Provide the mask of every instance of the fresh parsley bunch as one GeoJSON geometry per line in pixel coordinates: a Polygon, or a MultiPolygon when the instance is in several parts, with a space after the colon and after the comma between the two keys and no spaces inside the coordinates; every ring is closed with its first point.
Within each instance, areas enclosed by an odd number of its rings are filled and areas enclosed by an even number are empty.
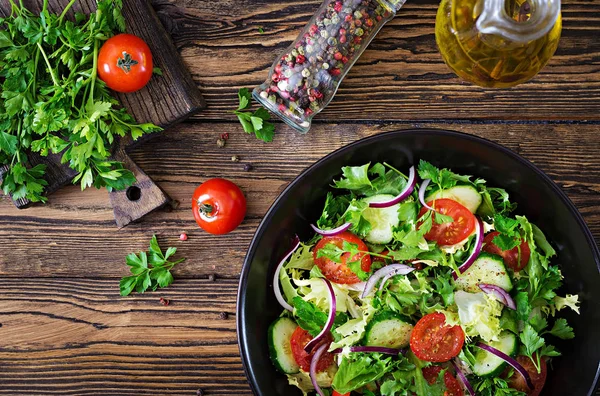
{"type": "Polygon", "coordinates": [[[238,93],[239,104],[238,108],[234,113],[238,118],[245,132],[249,134],[254,133],[257,138],[266,142],[271,142],[273,139],[275,126],[273,123],[267,122],[270,118],[269,112],[265,109],[261,107],[252,113],[245,111],[250,106],[251,100],[251,94],[247,88],[241,88],[238,93]]]}
{"type": "Polygon", "coordinates": [[[9,0],[12,8],[11,15],[4,19],[0,18],[0,81],[3,85],[0,100],[0,164],[10,164],[10,169],[0,184],[6,194],[11,193],[15,199],[26,198],[34,202],[47,200],[43,197],[45,165],[27,168],[29,150],[43,155],[62,153],[62,161],[78,172],[74,180],[84,189],[91,186],[121,190],[135,182],[135,176],[119,162],[109,160],[111,146],[117,136],[123,137],[129,134],[134,140],[145,134],[161,129],[153,124],[138,124],[110,93],[97,74],[97,57],[102,43],[116,33],[125,31],[125,22],[121,12],[122,0],[97,0],[97,11],[88,16],[77,13],[74,22],[64,19],[74,0],[58,15],[48,12],[48,0],[44,1],[40,15],[34,15],[20,3],[9,0]]]}
{"type": "Polygon", "coordinates": [[[149,287],[154,291],[159,287],[163,288],[168,286],[173,283],[174,279],[170,271],[175,265],[184,261],[185,257],[172,262],[168,259],[175,254],[177,249],[170,246],[164,254],[158,243],[155,235],[153,235],[148,252],[132,253],[126,257],[126,262],[130,270],[133,275],[122,278],[120,282],[120,295],[127,296],[134,290],[139,293],[144,293],[149,287]]]}

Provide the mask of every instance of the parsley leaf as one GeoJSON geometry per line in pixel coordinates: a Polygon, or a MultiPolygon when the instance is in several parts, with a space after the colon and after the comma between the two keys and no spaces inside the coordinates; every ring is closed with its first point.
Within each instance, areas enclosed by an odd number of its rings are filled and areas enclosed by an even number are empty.
{"type": "Polygon", "coordinates": [[[368,171],[370,164],[370,162],[362,166],[352,166],[342,167],[343,178],[337,181],[334,181],[334,188],[353,190],[358,190],[362,189],[366,187],[372,187],[372,185],[368,175],[368,171]]]}
{"type": "Polygon", "coordinates": [[[270,113],[265,109],[261,107],[252,113],[250,112],[244,112],[250,107],[251,101],[251,92],[246,88],[241,88],[238,92],[238,97],[239,103],[238,108],[234,112],[246,133],[250,134],[254,133],[257,138],[266,142],[270,142],[273,140],[275,129],[275,125],[268,121],[270,118],[270,113]]]}
{"type": "Polygon", "coordinates": [[[557,319],[549,333],[561,339],[570,339],[574,338],[574,333],[572,327],[568,325],[567,321],[563,318],[557,319]]]}
{"type": "Polygon", "coordinates": [[[150,286],[154,291],[159,287],[163,288],[169,286],[174,280],[170,270],[176,265],[184,261],[184,258],[172,262],[167,259],[176,253],[176,248],[170,247],[164,254],[158,244],[156,236],[152,236],[148,252],[132,253],[126,257],[126,263],[130,268],[132,275],[122,278],[120,282],[120,294],[125,297],[135,290],[137,293],[144,293],[150,286]]]}
{"type": "Polygon", "coordinates": [[[419,163],[418,170],[419,176],[423,179],[430,179],[432,183],[436,184],[440,190],[447,189],[455,186],[458,182],[471,183],[470,176],[465,176],[457,174],[445,168],[444,169],[440,169],[428,162],[421,159],[419,163]]]}
{"type": "Polygon", "coordinates": [[[293,300],[294,309],[293,313],[299,326],[310,333],[313,337],[319,334],[327,321],[327,315],[315,305],[312,303],[304,300],[297,295],[293,300]]]}
{"type": "Polygon", "coordinates": [[[517,220],[506,217],[500,214],[496,214],[494,217],[494,227],[500,234],[494,237],[492,242],[499,248],[505,251],[510,250],[520,245],[521,241],[519,230],[519,221],[517,220]]]}
{"type": "Polygon", "coordinates": [[[532,326],[528,323],[526,323],[523,330],[519,335],[519,337],[525,349],[525,354],[531,358],[533,358],[534,353],[543,346],[545,342],[543,338],[539,336],[539,335],[532,326]]]}

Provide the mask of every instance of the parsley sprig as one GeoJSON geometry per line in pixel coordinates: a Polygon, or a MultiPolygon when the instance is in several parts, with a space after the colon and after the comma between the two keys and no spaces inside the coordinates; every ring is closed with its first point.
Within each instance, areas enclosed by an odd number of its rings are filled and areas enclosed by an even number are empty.
{"type": "Polygon", "coordinates": [[[163,288],[168,286],[173,283],[174,279],[170,271],[174,266],[184,261],[185,257],[174,261],[169,261],[169,258],[175,254],[177,249],[170,246],[164,254],[157,241],[156,235],[152,236],[148,252],[132,253],[126,257],[126,262],[130,270],[133,275],[122,278],[120,282],[120,295],[127,296],[134,290],[139,293],[144,293],[149,287],[154,291],[159,287],[163,288]]]}
{"type": "Polygon", "coordinates": [[[257,138],[266,142],[271,142],[273,139],[275,127],[274,123],[267,122],[270,118],[269,112],[265,109],[261,107],[252,113],[244,110],[248,109],[251,103],[251,94],[247,88],[243,88],[238,91],[239,107],[234,113],[238,118],[245,132],[249,134],[254,133],[257,138]]]}
{"type": "Polygon", "coordinates": [[[73,182],[79,182],[83,190],[91,186],[120,190],[136,182],[134,175],[119,162],[110,160],[110,148],[116,137],[130,135],[135,139],[161,128],[149,123],[140,124],[112,97],[106,86],[98,77],[97,57],[101,44],[114,34],[125,30],[125,22],[121,12],[122,0],[98,0],[96,12],[87,16],[77,13],[74,22],[64,19],[73,1],[58,15],[48,12],[48,2],[44,1],[42,11],[36,16],[20,3],[10,0],[12,10],[11,15],[0,20],[0,79],[2,83],[0,102],[0,164],[7,164],[11,167],[0,185],[6,194],[11,193],[15,199],[26,198],[34,202],[47,201],[42,192],[47,184],[44,178],[46,169],[43,164],[28,169],[28,152],[34,152],[44,156],[62,153],[62,161],[78,172],[73,182]]]}

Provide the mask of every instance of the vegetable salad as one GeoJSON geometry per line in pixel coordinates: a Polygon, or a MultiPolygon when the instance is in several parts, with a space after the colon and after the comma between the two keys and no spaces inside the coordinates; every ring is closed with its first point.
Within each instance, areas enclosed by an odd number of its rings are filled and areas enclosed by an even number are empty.
{"type": "Polygon", "coordinates": [[[276,368],[305,394],[334,395],[362,394],[367,395],[538,395],[543,388],[547,373],[547,362],[561,354],[552,344],[556,339],[573,339],[574,332],[565,319],[556,316],[566,307],[579,313],[578,295],[558,295],[563,277],[558,266],[550,260],[557,254],[540,229],[523,216],[513,214],[516,208],[505,190],[488,186],[485,180],[455,173],[421,160],[417,169],[412,166],[406,174],[385,163],[342,168],[342,177],[332,183],[333,191],[327,194],[321,216],[312,226],[316,233],[312,239],[302,243],[297,239],[278,266],[274,278],[274,292],[284,311],[271,325],[268,334],[271,358],[276,368]]]}

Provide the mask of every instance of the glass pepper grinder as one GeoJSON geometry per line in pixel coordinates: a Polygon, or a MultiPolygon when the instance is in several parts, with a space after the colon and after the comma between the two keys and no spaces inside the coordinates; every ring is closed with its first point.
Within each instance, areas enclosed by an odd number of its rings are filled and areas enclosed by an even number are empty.
{"type": "Polygon", "coordinates": [[[460,77],[483,87],[506,88],[525,82],[535,76],[545,65],[553,55],[557,48],[561,32],[560,0],[442,0],[437,13],[436,22],[436,40],[444,61],[460,77]]]}
{"type": "Polygon", "coordinates": [[[299,132],[306,133],[310,128],[312,118],[329,104],[346,74],[385,23],[392,19],[406,0],[324,0],[321,6],[296,39],[272,65],[267,80],[253,90],[253,98],[299,132]]]}

